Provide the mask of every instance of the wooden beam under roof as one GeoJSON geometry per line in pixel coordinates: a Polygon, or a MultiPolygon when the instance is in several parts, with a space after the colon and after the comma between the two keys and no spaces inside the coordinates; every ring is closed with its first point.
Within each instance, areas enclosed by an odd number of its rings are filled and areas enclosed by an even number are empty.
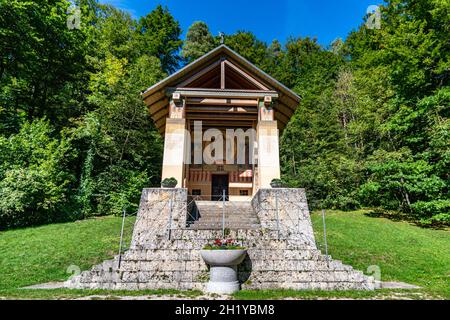
{"type": "Polygon", "coordinates": [[[301,98],[294,92],[251,63],[240,55],[225,45],[221,45],[183,68],[174,73],[170,76],[152,86],[143,92],[142,94],[144,98],[164,88],[176,85],[180,81],[191,74],[209,64],[213,63],[217,59],[223,56],[226,56],[228,60],[235,62],[236,61],[239,66],[251,74],[256,76],[263,81],[281,93],[285,94],[295,100],[297,105],[301,98]]]}
{"type": "Polygon", "coordinates": [[[166,97],[165,99],[159,101],[151,105],[149,109],[151,115],[153,115],[159,111],[159,110],[163,108],[167,108],[168,103],[169,105],[169,101],[166,97]]]}
{"type": "Polygon", "coordinates": [[[225,81],[225,60],[222,59],[221,64],[221,80],[220,84],[221,83],[220,87],[221,89],[225,89],[226,82],[225,81]]]}
{"type": "Polygon", "coordinates": [[[248,113],[257,114],[257,108],[255,107],[237,106],[216,106],[218,105],[212,106],[194,105],[190,105],[186,107],[186,112],[197,112],[195,113],[202,112],[223,113],[248,113]]]}
{"type": "Polygon", "coordinates": [[[186,104],[190,104],[211,105],[228,105],[249,106],[257,106],[257,100],[255,99],[236,99],[230,98],[232,99],[220,98],[208,98],[194,97],[190,97],[186,99],[186,104]]]}
{"type": "Polygon", "coordinates": [[[144,101],[148,106],[151,105],[160,100],[166,96],[166,94],[164,90],[162,90],[148,96],[144,99],[144,101]]]}
{"type": "Polygon", "coordinates": [[[208,98],[212,97],[223,98],[263,98],[266,96],[270,96],[275,99],[278,98],[278,94],[276,91],[268,90],[251,90],[229,89],[218,89],[196,88],[181,88],[168,88],[166,93],[170,95],[175,92],[185,97],[203,97],[208,98]]]}
{"type": "Polygon", "coordinates": [[[168,110],[164,108],[152,115],[152,119],[153,118],[155,122],[159,120],[163,117],[167,117],[168,115],[168,110]]]}
{"type": "MultiPolygon", "coordinates": [[[[229,129],[236,128],[252,128],[253,126],[253,121],[245,121],[230,123],[227,124],[222,121],[216,121],[210,120],[212,121],[204,121],[202,124],[202,129],[215,128],[231,128],[229,129]]],[[[191,128],[193,128],[193,125],[194,121],[198,121],[199,120],[191,119],[191,128]]]]}
{"type": "Polygon", "coordinates": [[[241,69],[237,67],[232,63],[226,59],[225,64],[235,72],[241,76],[247,81],[251,83],[257,87],[262,90],[269,90],[269,88],[247,73],[241,69]]]}
{"type": "Polygon", "coordinates": [[[282,113],[280,112],[277,113],[275,109],[275,116],[279,118],[277,119],[279,119],[284,123],[285,123],[289,122],[289,118],[282,113]]]}
{"type": "Polygon", "coordinates": [[[207,67],[195,73],[190,77],[177,85],[180,87],[184,87],[196,80],[202,76],[213,70],[213,69],[217,67],[221,64],[221,60],[218,60],[207,67]]]}
{"type": "Polygon", "coordinates": [[[289,118],[293,115],[293,111],[285,105],[279,101],[274,105],[275,113],[281,113],[288,118],[289,118]]]}
{"type": "Polygon", "coordinates": [[[257,120],[257,116],[254,112],[254,114],[236,113],[218,113],[214,114],[208,113],[187,113],[186,115],[186,119],[207,120],[235,120],[239,121],[246,120],[257,120]]]}
{"type": "Polygon", "coordinates": [[[293,110],[294,113],[297,108],[299,103],[299,102],[296,101],[292,99],[292,98],[285,94],[280,94],[279,96],[279,100],[283,102],[289,109],[293,110]]]}

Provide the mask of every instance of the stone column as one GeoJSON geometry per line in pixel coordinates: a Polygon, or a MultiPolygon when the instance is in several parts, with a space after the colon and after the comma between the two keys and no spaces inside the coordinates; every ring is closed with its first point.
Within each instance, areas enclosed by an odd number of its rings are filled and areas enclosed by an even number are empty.
{"type": "Polygon", "coordinates": [[[279,143],[278,130],[276,120],[259,120],[257,127],[257,135],[258,157],[258,188],[271,188],[270,183],[273,179],[280,179],[279,143]]]}
{"type": "Polygon", "coordinates": [[[166,118],[166,124],[164,142],[164,149],[162,173],[162,179],[173,177],[177,179],[177,188],[183,187],[184,173],[184,162],[187,142],[186,119],[180,119],[166,118]]]}

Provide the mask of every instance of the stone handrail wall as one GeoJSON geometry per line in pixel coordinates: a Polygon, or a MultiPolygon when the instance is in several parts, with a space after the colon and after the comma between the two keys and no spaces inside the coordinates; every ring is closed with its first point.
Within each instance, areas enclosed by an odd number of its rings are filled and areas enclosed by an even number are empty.
{"type": "Polygon", "coordinates": [[[141,248],[145,248],[147,244],[153,243],[155,239],[170,238],[170,233],[174,230],[185,228],[186,224],[187,202],[188,200],[187,189],[183,188],[147,188],[142,191],[139,209],[134,227],[131,246],[132,249],[141,248]]]}
{"type": "Polygon", "coordinates": [[[316,247],[313,230],[308,207],[305,190],[303,189],[279,188],[274,188],[270,189],[260,189],[255,195],[252,200],[252,205],[260,221],[262,229],[269,231],[276,231],[278,239],[297,240],[316,249],[316,247]]]}

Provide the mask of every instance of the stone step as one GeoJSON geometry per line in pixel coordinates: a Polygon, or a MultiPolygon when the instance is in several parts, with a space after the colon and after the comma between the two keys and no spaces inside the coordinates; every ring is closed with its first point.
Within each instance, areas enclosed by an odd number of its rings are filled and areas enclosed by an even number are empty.
{"type": "Polygon", "coordinates": [[[226,223],[237,224],[256,224],[260,225],[257,219],[229,219],[225,218],[223,222],[222,219],[223,218],[217,218],[211,219],[207,218],[201,218],[198,220],[193,221],[193,223],[201,223],[218,224],[222,224],[222,222],[226,223]]]}
{"type": "Polygon", "coordinates": [[[223,214],[217,215],[211,215],[205,214],[207,215],[200,215],[199,214],[198,219],[211,219],[222,220],[223,216],[226,219],[243,220],[254,219],[258,220],[257,216],[251,215],[233,215],[227,214],[221,215],[223,214]]]}
{"type": "MultiPolygon", "coordinates": [[[[221,230],[222,226],[201,225],[192,225],[189,227],[193,230],[221,230]]],[[[247,230],[253,230],[258,228],[261,226],[245,225],[225,225],[225,228],[228,229],[233,229],[238,230],[236,229],[247,230]]]]}
{"type": "Polygon", "coordinates": [[[224,202],[226,206],[227,205],[244,206],[251,206],[251,202],[249,201],[224,201],[226,202],[220,201],[215,201],[199,200],[195,200],[196,205],[201,206],[219,206],[223,205],[224,202]]]}
{"type": "Polygon", "coordinates": [[[236,208],[232,207],[218,208],[205,208],[199,207],[201,208],[196,208],[201,212],[222,212],[223,210],[226,212],[234,212],[238,213],[243,212],[253,213],[255,211],[251,208],[236,208]]]}
{"type": "MultiPolygon", "coordinates": [[[[199,212],[198,216],[201,217],[207,216],[214,217],[222,217],[223,215],[233,217],[239,218],[242,217],[257,217],[257,215],[251,212],[233,212],[225,211],[223,214],[220,210],[220,212],[199,212]]],[[[191,215],[195,216],[195,212],[193,215],[191,212],[191,215]]]]}
{"type": "MultiPolygon", "coordinates": [[[[236,222],[234,223],[225,221],[225,225],[224,223],[225,228],[236,229],[257,229],[261,226],[257,223],[252,223],[236,222]]],[[[222,222],[204,222],[200,220],[199,220],[190,225],[190,229],[195,228],[210,229],[214,230],[215,229],[221,229],[222,227],[222,222]]]]}
{"type": "Polygon", "coordinates": [[[255,215],[254,211],[252,210],[245,210],[240,211],[236,210],[237,211],[226,209],[222,211],[222,209],[218,209],[220,210],[209,210],[211,211],[205,210],[199,210],[198,212],[201,214],[222,214],[222,212],[229,213],[229,214],[244,215],[246,214],[251,215],[255,215]]]}
{"type": "MultiPolygon", "coordinates": [[[[199,212],[198,217],[222,217],[222,216],[238,218],[256,218],[257,216],[256,214],[252,213],[241,213],[227,212],[221,213],[223,212],[213,212],[215,213],[207,212],[199,212]]],[[[190,214],[194,216],[195,216],[195,212],[194,214],[190,214]]]]}

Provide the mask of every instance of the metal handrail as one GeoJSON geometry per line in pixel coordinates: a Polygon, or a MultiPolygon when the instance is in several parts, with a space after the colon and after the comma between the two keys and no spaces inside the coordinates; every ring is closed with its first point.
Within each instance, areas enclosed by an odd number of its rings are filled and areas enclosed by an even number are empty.
{"type": "Polygon", "coordinates": [[[303,208],[296,203],[295,202],[286,200],[286,201],[280,203],[279,199],[277,194],[275,194],[275,207],[270,201],[265,201],[266,206],[264,209],[262,205],[255,209],[258,215],[260,211],[267,210],[274,212],[274,217],[276,225],[275,230],[277,233],[278,240],[282,236],[288,239],[292,239],[297,238],[309,243],[315,242],[314,238],[309,237],[302,233],[300,229],[301,212],[303,212],[303,208]],[[286,209],[286,204],[289,204],[297,208],[297,219],[293,218],[289,212],[293,210],[286,209]],[[290,223],[286,225],[280,218],[282,211],[284,214],[285,220],[289,221],[290,223]],[[290,226],[297,226],[298,229],[296,233],[290,226]]]}
{"type": "MultiPolygon", "coordinates": [[[[134,225],[138,224],[139,219],[142,219],[142,216],[139,216],[138,213],[140,211],[136,211],[129,214],[125,212],[127,210],[123,210],[122,222],[121,229],[121,233],[119,243],[118,265],[119,269],[120,267],[121,261],[123,250],[124,252],[123,239],[124,227],[127,215],[129,217],[136,216],[136,221],[135,219],[134,225]]],[[[160,199],[150,201],[150,203],[164,203],[164,206],[161,208],[164,209],[167,204],[167,200],[170,198],[166,196],[160,199]]],[[[157,230],[157,228],[153,228],[149,227],[150,232],[153,232],[157,230]]]]}
{"type": "MultiPolygon", "coordinates": [[[[301,232],[300,223],[304,209],[296,202],[287,200],[279,201],[278,194],[275,194],[275,208],[270,201],[265,201],[267,206],[263,207],[261,204],[256,208],[252,207],[258,217],[261,210],[269,210],[274,211],[274,217],[276,224],[275,229],[279,240],[282,236],[288,239],[301,239],[307,242],[315,242],[314,238],[312,239],[301,232]],[[292,216],[292,207],[297,208],[297,217],[292,216]],[[291,205],[289,209],[286,208],[287,205],[291,205]],[[283,222],[283,218],[287,223],[283,222]],[[298,227],[297,231],[294,230],[298,227]]],[[[185,205],[177,206],[180,214],[186,214],[186,227],[199,219],[200,217],[198,208],[193,214],[192,209],[196,201],[204,201],[205,198],[212,199],[210,195],[189,195],[185,205]]],[[[169,204],[169,214],[166,231],[167,237],[170,241],[172,232],[174,212],[174,201],[173,194],[159,199],[150,201],[153,205],[163,202],[164,206],[158,210],[163,210],[169,204]]],[[[222,235],[225,239],[225,226],[226,220],[225,207],[234,205],[241,201],[226,201],[227,196],[224,190],[221,196],[216,197],[214,200],[208,200],[215,202],[222,202],[222,235]]],[[[120,268],[121,258],[124,248],[123,242],[125,221],[127,216],[131,216],[138,213],[127,214],[125,210],[123,212],[119,248],[119,266],[120,268]]],[[[325,253],[328,258],[328,248],[326,240],[326,229],[324,216],[323,215],[325,246],[325,253]]],[[[152,228],[150,225],[149,232],[156,232],[159,228],[152,228]]],[[[253,198],[249,196],[246,201],[249,201],[253,198]]],[[[138,215],[137,219],[142,219],[142,217],[138,215]]],[[[138,220],[134,223],[138,223],[138,220]]]]}
{"type": "Polygon", "coordinates": [[[125,222],[127,216],[129,217],[137,215],[137,211],[133,213],[129,214],[127,214],[125,208],[123,211],[121,228],[119,245],[118,260],[118,268],[120,268],[122,256],[122,252],[124,251],[123,242],[123,238],[125,222]]]}
{"type": "MultiPolygon", "coordinates": [[[[187,204],[186,217],[186,226],[190,226],[192,224],[200,218],[198,209],[196,207],[195,214],[192,214],[194,203],[197,201],[209,201],[217,203],[222,202],[222,236],[225,237],[225,233],[226,217],[225,211],[226,207],[231,206],[235,206],[235,204],[245,200],[233,201],[229,201],[229,197],[226,193],[224,189],[221,196],[215,195],[213,196],[217,197],[213,200],[204,200],[205,198],[209,198],[213,195],[189,195],[190,199],[187,204]]],[[[247,197],[247,201],[251,201],[251,197],[247,197]]],[[[246,196],[241,196],[244,197],[246,196]]]]}
{"type": "Polygon", "coordinates": [[[327,263],[329,262],[328,250],[327,239],[326,228],[325,215],[325,211],[326,210],[322,209],[322,213],[323,229],[325,249],[325,252],[327,263]]]}

